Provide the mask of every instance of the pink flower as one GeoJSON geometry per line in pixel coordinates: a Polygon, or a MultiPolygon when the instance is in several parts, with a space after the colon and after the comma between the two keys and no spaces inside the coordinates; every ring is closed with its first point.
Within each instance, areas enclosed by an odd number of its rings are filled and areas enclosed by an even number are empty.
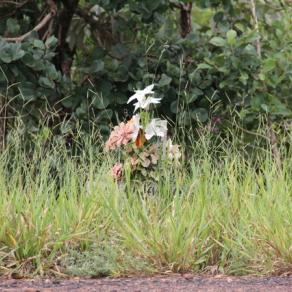
{"type": "Polygon", "coordinates": [[[116,126],[114,127],[113,131],[112,131],[108,140],[106,143],[105,147],[107,151],[116,149],[116,148],[126,144],[132,139],[134,128],[133,130],[133,125],[130,123],[126,123],[126,124],[123,122],[116,126]]]}
{"type": "Polygon", "coordinates": [[[111,171],[111,175],[112,175],[114,179],[118,181],[119,180],[122,178],[122,169],[123,167],[121,163],[116,163],[113,167],[111,171]]]}

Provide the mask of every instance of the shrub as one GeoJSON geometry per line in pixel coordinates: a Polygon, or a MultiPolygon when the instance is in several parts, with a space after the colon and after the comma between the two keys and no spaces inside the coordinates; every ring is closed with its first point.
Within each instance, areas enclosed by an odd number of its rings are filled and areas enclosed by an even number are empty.
{"type": "Polygon", "coordinates": [[[235,117],[248,129],[257,127],[259,118],[263,114],[274,120],[291,117],[291,102],[289,98],[289,88],[291,81],[291,35],[290,24],[291,8],[287,1],[271,2],[256,2],[256,15],[251,13],[253,1],[208,0],[196,1],[123,1],[99,0],[89,1],[54,1],[37,1],[37,6],[27,2],[17,5],[4,2],[1,8],[3,21],[0,27],[0,33],[4,36],[0,42],[0,78],[2,97],[10,110],[1,113],[8,115],[19,113],[24,116],[25,124],[30,131],[37,129],[39,121],[47,117],[48,112],[54,112],[54,119],[50,119],[50,125],[56,125],[61,120],[68,120],[66,132],[75,128],[76,121],[80,121],[86,129],[96,126],[104,134],[110,134],[109,122],[127,118],[131,111],[126,102],[130,92],[135,88],[141,88],[154,82],[163,101],[158,110],[159,114],[168,117],[182,127],[205,123],[218,116],[225,121],[235,117]],[[39,18],[46,14],[39,23],[39,18]],[[254,25],[255,19],[259,25],[254,25]]]}

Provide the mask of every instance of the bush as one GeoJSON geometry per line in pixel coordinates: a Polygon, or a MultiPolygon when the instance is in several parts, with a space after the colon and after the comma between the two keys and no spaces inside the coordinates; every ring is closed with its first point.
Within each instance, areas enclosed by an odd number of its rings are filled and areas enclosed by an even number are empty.
{"type": "Polygon", "coordinates": [[[164,101],[158,111],[182,127],[205,123],[219,116],[222,122],[235,117],[248,129],[257,128],[260,115],[268,115],[272,121],[291,117],[291,101],[289,97],[289,86],[291,82],[291,32],[289,28],[291,9],[287,1],[256,3],[256,10],[259,29],[253,24],[255,20],[251,12],[251,2],[223,0],[181,1],[121,1],[101,0],[87,1],[47,1],[37,1],[37,6],[27,2],[18,5],[7,3],[2,4],[3,21],[0,27],[0,32],[4,37],[0,40],[1,91],[9,110],[5,111],[5,115],[19,113],[23,116],[28,130],[37,130],[39,121],[47,118],[50,126],[58,124],[60,120],[68,120],[65,132],[74,129],[78,120],[87,130],[95,126],[104,134],[109,134],[109,123],[121,119],[126,119],[132,112],[126,103],[127,97],[133,90],[155,82],[159,89],[158,94],[164,101]],[[37,26],[45,22],[37,22],[49,9],[48,20],[39,30],[37,26]],[[49,111],[54,113],[54,119],[48,118],[49,111]]]}

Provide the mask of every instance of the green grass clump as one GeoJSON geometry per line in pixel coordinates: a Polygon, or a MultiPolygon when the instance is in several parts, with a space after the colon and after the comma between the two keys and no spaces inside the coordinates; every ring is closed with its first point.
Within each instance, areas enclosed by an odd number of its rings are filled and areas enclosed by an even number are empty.
{"type": "Polygon", "coordinates": [[[215,269],[226,274],[276,274],[292,272],[292,153],[283,152],[281,168],[273,159],[271,151],[264,151],[255,157],[253,162],[242,155],[232,147],[221,146],[220,157],[214,158],[205,141],[201,139],[188,150],[188,159],[179,166],[168,167],[156,173],[158,179],[154,194],[147,194],[142,182],[137,183],[131,180],[118,185],[108,173],[113,160],[93,145],[87,143],[74,155],[68,153],[65,147],[59,145],[50,147],[40,144],[30,151],[24,150],[19,143],[11,143],[0,156],[0,274],[18,273],[22,275],[69,274],[85,276],[142,274],[160,272],[197,272],[215,269]]]}

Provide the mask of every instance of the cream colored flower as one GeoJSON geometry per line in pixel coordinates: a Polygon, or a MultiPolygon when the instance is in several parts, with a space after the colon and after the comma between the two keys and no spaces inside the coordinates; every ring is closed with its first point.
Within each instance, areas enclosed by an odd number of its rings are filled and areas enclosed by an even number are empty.
{"type": "Polygon", "coordinates": [[[137,114],[132,117],[132,119],[127,123],[132,126],[132,140],[135,141],[136,141],[137,138],[139,133],[140,129],[142,129],[142,126],[140,124],[140,118],[139,114],[137,114]]]}
{"type": "Polygon", "coordinates": [[[175,145],[172,144],[172,140],[170,139],[169,138],[166,144],[168,157],[168,158],[172,160],[175,159],[173,160],[178,160],[181,156],[182,155],[179,149],[180,146],[175,144],[175,145]]]}
{"type": "Polygon", "coordinates": [[[165,138],[167,134],[167,121],[156,118],[157,119],[152,119],[150,123],[146,126],[145,132],[145,136],[147,140],[150,140],[153,136],[157,136],[163,138],[165,138]]]}

